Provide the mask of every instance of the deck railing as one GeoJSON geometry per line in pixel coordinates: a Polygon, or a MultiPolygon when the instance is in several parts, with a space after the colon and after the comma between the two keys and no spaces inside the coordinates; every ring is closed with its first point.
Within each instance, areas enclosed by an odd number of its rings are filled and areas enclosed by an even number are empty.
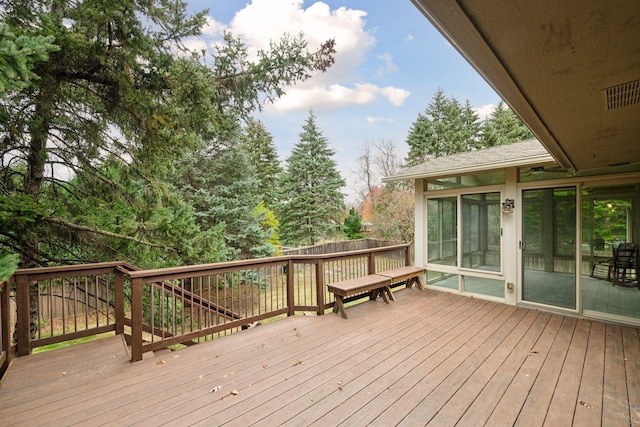
{"type": "Polygon", "coordinates": [[[108,332],[126,335],[131,346],[131,361],[141,360],[143,353],[173,346],[190,345],[244,329],[265,320],[302,312],[312,312],[321,315],[335,303],[326,285],[339,281],[410,264],[409,244],[385,247],[322,255],[298,255],[151,270],[138,270],[134,267],[120,262],[61,267],[18,270],[10,282],[15,298],[15,319],[10,316],[9,285],[3,288],[0,301],[3,350],[8,356],[13,332],[9,327],[15,324],[14,352],[19,356],[27,355],[37,347],[108,332]]]}

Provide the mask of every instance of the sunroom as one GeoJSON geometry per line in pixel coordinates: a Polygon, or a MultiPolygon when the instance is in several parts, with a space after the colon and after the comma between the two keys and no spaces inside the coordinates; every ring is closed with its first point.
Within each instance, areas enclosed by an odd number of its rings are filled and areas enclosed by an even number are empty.
{"type": "Polygon", "coordinates": [[[566,172],[536,139],[512,144],[441,157],[406,170],[388,180],[414,179],[416,191],[416,264],[427,267],[427,283],[429,288],[512,304],[552,310],[570,314],[615,321],[636,325],[640,324],[640,298],[637,245],[640,241],[640,165],[636,164],[577,172],[566,172]],[[634,249],[624,268],[616,268],[615,256],[620,246],[634,249]]]}

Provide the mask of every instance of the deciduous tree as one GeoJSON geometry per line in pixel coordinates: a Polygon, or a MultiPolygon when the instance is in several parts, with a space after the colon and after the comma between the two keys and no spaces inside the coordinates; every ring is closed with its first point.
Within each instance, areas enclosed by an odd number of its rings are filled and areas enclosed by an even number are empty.
{"type": "Polygon", "coordinates": [[[414,215],[415,196],[413,188],[407,188],[399,187],[391,190],[385,188],[379,199],[379,202],[373,212],[373,225],[371,233],[374,237],[405,242],[413,242],[415,230],[414,226],[415,222],[414,215]]]}

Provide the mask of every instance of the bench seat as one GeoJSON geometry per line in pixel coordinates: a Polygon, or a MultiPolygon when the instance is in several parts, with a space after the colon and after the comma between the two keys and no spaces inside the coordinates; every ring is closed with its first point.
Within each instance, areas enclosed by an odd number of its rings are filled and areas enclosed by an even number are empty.
{"type": "Polygon", "coordinates": [[[424,290],[424,287],[419,278],[422,275],[426,274],[426,268],[422,267],[412,266],[406,266],[378,273],[377,275],[388,277],[390,278],[393,284],[406,281],[407,288],[411,288],[415,282],[420,290],[424,290]]]}
{"type": "Polygon", "coordinates": [[[336,302],[333,309],[334,312],[340,312],[341,316],[346,319],[348,318],[344,305],[344,298],[350,296],[370,292],[370,299],[374,300],[381,294],[386,304],[391,300],[395,300],[391,292],[390,287],[392,281],[390,277],[373,274],[365,276],[346,280],[327,285],[328,291],[334,294],[336,302]]]}

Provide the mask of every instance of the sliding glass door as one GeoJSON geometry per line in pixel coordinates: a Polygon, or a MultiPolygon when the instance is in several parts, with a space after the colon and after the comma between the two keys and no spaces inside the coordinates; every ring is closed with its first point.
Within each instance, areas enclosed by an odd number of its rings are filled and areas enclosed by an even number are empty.
{"type": "Polygon", "coordinates": [[[559,187],[553,188],[522,190],[522,239],[520,243],[522,259],[522,300],[576,310],[576,187],[559,187]]]}

